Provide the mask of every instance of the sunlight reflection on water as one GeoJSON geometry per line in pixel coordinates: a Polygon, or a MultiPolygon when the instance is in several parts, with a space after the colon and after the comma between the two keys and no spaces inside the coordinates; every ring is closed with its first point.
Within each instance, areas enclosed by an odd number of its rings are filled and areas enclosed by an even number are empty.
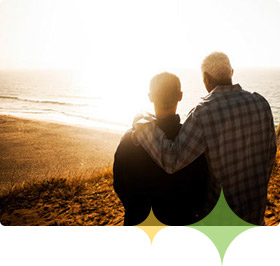
{"type": "MultiPolygon", "coordinates": [[[[42,71],[20,71],[8,72],[2,71],[0,77],[0,113],[15,115],[21,117],[43,119],[67,123],[112,129],[115,129],[122,132],[129,128],[134,117],[137,113],[146,111],[153,112],[153,107],[148,98],[149,82],[153,75],[158,73],[146,73],[142,75],[132,77],[112,76],[95,78],[92,74],[85,75],[66,71],[52,71],[48,72],[42,71]]],[[[275,124],[278,125],[280,121],[280,70],[256,69],[254,70],[240,70],[235,72],[234,79],[234,83],[239,83],[245,89],[252,92],[255,91],[264,96],[270,103],[274,116],[275,124]]],[[[169,71],[176,74],[180,78],[184,95],[182,100],[178,106],[178,110],[183,122],[188,112],[208,93],[203,85],[200,72],[192,70],[177,70],[169,71]]]]}

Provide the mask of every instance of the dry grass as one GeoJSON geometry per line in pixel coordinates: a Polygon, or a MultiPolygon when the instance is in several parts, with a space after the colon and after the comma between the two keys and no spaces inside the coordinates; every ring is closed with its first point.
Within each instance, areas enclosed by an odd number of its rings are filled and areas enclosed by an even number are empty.
{"type": "Polygon", "coordinates": [[[267,225],[278,225],[280,221],[280,126],[279,124],[276,130],[277,150],[274,167],[272,173],[270,181],[268,186],[267,205],[266,211],[265,214],[265,220],[267,225]]]}
{"type": "Polygon", "coordinates": [[[8,190],[2,192],[0,198],[0,220],[3,225],[123,225],[124,209],[113,189],[113,181],[111,167],[100,172],[91,174],[88,178],[80,176],[72,178],[66,177],[62,177],[48,178],[38,182],[32,183],[24,183],[20,185],[15,185],[8,190]]]}
{"type": "MultiPolygon", "coordinates": [[[[35,182],[23,183],[20,185],[16,184],[2,192],[0,196],[0,220],[3,225],[107,225],[123,225],[124,209],[113,188],[113,180],[111,167],[106,169],[92,174],[88,177],[81,175],[63,177],[47,178],[41,181],[35,182]]],[[[277,154],[277,158],[268,189],[268,197],[267,208],[265,218],[267,225],[277,225],[280,220],[280,150],[277,154]]]]}
{"type": "MultiPolygon", "coordinates": [[[[0,191],[0,220],[3,225],[85,225],[122,225],[124,217],[124,209],[113,188],[113,181],[112,166],[100,171],[91,173],[85,172],[81,175],[74,172],[65,174],[58,171],[54,174],[52,178],[48,177],[40,181],[30,181],[19,184],[18,182],[12,183],[0,191]]],[[[275,162],[268,188],[268,196],[267,207],[265,217],[266,224],[271,226],[279,224],[280,220],[280,148],[277,153],[275,162]]]]}
{"type": "MultiPolygon", "coordinates": [[[[267,225],[278,225],[280,221],[280,150],[277,150],[276,158],[274,168],[272,172],[271,178],[268,186],[267,205],[265,216],[265,220],[267,225]]],[[[278,146],[279,148],[280,149],[280,146],[278,146]]]]}

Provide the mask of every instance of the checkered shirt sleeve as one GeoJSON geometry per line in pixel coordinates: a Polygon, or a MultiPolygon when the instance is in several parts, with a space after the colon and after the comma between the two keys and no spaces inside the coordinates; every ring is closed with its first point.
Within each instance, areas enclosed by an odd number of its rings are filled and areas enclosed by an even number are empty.
{"type": "Polygon", "coordinates": [[[176,139],[174,141],[166,139],[164,132],[156,126],[154,121],[148,123],[144,126],[136,125],[137,138],[146,151],[150,154],[157,164],[163,168],[167,173],[171,174],[181,169],[192,162],[197,158],[205,151],[206,147],[203,137],[203,134],[199,119],[195,114],[195,112],[190,112],[176,139]]]}

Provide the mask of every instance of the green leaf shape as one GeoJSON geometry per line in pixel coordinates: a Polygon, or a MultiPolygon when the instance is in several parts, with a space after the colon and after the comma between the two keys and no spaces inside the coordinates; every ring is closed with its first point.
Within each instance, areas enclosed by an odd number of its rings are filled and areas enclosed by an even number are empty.
{"type": "Polygon", "coordinates": [[[219,199],[215,207],[205,218],[198,222],[189,226],[203,233],[210,238],[216,247],[220,255],[221,261],[222,263],[225,254],[228,247],[231,243],[238,235],[247,230],[257,226],[247,222],[243,220],[234,213],[229,206],[225,198],[223,191],[222,190],[219,199]]]}

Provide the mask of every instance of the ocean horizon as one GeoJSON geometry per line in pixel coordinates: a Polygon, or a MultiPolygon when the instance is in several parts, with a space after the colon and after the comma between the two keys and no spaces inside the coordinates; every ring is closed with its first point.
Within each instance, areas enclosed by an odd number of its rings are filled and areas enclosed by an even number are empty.
{"type": "MultiPolygon", "coordinates": [[[[85,80],[83,73],[79,72],[62,70],[22,70],[6,71],[2,70],[0,73],[0,114],[11,115],[24,118],[44,120],[76,125],[114,130],[122,132],[130,128],[134,116],[138,113],[149,112],[153,112],[153,107],[148,98],[149,85],[149,81],[156,73],[151,74],[140,80],[140,77],[135,77],[135,81],[129,78],[129,82],[122,82],[122,77],[119,77],[115,82],[108,77],[108,81],[100,83],[94,75],[88,75],[85,80]]],[[[243,89],[252,92],[257,92],[266,98],[270,105],[273,113],[275,126],[280,123],[280,75],[280,69],[259,69],[241,69],[234,72],[233,83],[239,83],[243,89]]],[[[168,72],[176,74],[181,80],[183,95],[183,99],[179,104],[177,110],[181,117],[183,123],[189,111],[200,101],[201,97],[206,96],[207,92],[202,82],[200,71],[183,69],[168,72]]],[[[127,80],[124,74],[123,79],[127,80]]]]}

